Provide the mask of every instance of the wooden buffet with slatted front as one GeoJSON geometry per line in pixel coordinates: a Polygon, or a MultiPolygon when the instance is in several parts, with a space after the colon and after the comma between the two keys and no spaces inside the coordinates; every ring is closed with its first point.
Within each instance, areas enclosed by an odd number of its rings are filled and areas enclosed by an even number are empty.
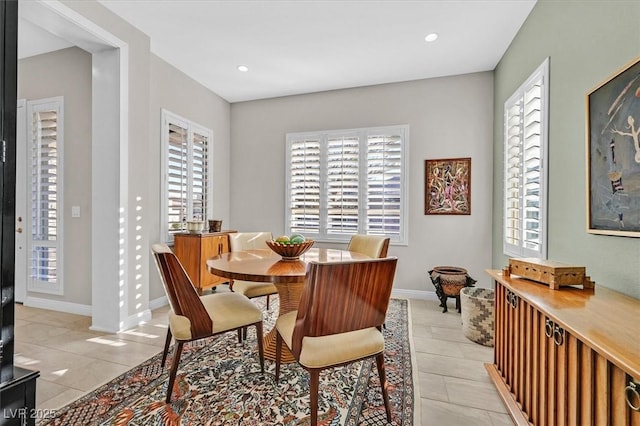
{"type": "Polygon", "coordinates": [[[501,271],[489,270],[489,275],[495,280],[495,335],[494,364],[485,365],[516,424],[552,426],[574,425],[613,426],[640,426],[640,301],[599,285],[597,289],[565,288],[554,290],[545,285],[514,276],[504,277],[501,271]]]}

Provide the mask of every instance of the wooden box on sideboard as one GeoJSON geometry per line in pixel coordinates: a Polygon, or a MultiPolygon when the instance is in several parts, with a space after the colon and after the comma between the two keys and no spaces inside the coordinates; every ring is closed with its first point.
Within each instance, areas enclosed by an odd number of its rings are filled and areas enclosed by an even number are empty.
{"type": "Polygon", "coordinates": [[[534,281],[548,285],[552,289],[556,290],[564,286],[570,286],[581,285],[585,288],[593,288],[594,284],[586,274],[586,268],[583,266],[570,265],[554,261],[535,258],[509,258],[508,274],[516,275],[534,281]]]}

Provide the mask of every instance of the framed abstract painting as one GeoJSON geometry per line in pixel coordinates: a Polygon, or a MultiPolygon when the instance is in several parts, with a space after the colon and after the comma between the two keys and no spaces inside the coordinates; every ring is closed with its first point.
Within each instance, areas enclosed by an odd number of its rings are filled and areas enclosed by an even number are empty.
{"type": "Polygon", "coordinates": [[[471,158],[454,158],[452,159],[445,159],[425,160],[425,215],[471,215],[471,158]]]}
{"type": "Polygon", "coordinates": [[[586,95],[587,136],[587,233],[640,237],[640,57],[601,84],[586,95]]]}

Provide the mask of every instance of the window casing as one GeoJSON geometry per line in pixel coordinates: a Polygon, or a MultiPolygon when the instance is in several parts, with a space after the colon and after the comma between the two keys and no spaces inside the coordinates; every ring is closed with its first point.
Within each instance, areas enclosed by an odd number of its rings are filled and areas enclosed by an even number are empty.
{"type": "Polygon", "coordinates": [[[348,241],[352,235],[357,233],[389,236],[394,244],[405,244],[407,240],[407,192],[406,185],[409,126],[403,125],[385,127],[287,134],[286,222],[285,227],[287,233],[301,233],[318,241],[348,241]]]}
{"type": "Polygon", "coordinates": [[[28,241],[28,274],[27,287],[29,291],[60,295],[64,295],[63,278],[63,199],[63,191],[64,103],[63,97],[27,101],[28,151],[28,187],[30,191],[30,217],[27,223],[28,241]]]}
{"type": "Polygon", "coordinates": [[[504,108],[504,230],[503,250],[505,255],[517,257],[528,257],[547,258],[547,169],[548,133],[549,71],[549,62],[548,57],[541,65],[505,103],[504,108]]]}
{"type": "Polygon", "coordinates": [[[212,184],[211,173],[213,138],[213,132],[210,130],[163,109],[162,114],[162,181],[163,185],[162,214],[161,218],[163,241],[173,243],[173,234],[186,231],[186,222],[192,220],[207,220],[212,210],[212,184]]]}

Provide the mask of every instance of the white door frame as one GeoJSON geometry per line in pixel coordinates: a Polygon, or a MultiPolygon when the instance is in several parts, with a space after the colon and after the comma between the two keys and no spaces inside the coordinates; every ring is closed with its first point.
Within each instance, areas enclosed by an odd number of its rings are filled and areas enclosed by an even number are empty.
{"type": "MultiPolygon", "coordinates": [[[[93,71],[92,94],[92,266],[91,286],[92,290],[92,329],[110,332],[120,331],[127,324],[129,283],[128,260],[128,241],[121,243],[121,235],[127,235],[128,224],[120,225],[120,218],[129,216],[128,199],[128,164],[129,46],[123,40],[58,0],[34,0],[20,2],[20,16],[59,37],[70,42],[92,54],[93,71]]],[[[73,304],[63,302],[65,311],[73,304]]]]}

